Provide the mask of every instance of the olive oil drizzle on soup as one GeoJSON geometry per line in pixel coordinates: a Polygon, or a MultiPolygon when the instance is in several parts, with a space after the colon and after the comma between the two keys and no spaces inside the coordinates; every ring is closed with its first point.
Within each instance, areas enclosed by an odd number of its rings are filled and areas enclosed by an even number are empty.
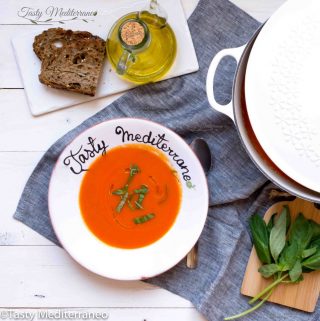
{"type": "Polygon", "coordinates": [[[146,246],[158,240],[171,228],[179,212],[182,195],[182,190],[177,173],[171,166],[163,153],[153,147],[142,144],[128,144],[111,149],[104,155],[97,158],[91,165],[85,174],[81,184],[79,199],[81,212],[84,220],[91,232],[102,241],[109,245],[120,248],[132,249],[146,246]]]}

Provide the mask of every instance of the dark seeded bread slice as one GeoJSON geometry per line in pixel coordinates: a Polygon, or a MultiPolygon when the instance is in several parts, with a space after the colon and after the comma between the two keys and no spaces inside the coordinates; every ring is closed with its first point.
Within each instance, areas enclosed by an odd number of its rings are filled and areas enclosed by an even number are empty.
{"type": "Polygon", "coordinates": [[[41,72],[39,76],[39,81],[50,87],[72,91],[93,96],[95,95],[96,90],[103,65],[105,54],[105,41],[98,37],[93,35],[88,32],[66,30],[59,28],[50,29],[35,37],[33,47],[35,52],[42,62],[41,67],[41,72]]]}
{"type": "Polygon", "coordinates": [[[33,46],[34,51],[41,61],[45,56],[51,55],[58,47],[54,44],[61,45],[67,45],[74,41],[82,39],[90,39],[94,37],[99,38],[96,36],[94,36],[90,33],[86,31],[78,31],[66,30],[62,28],[52,28],[42,32],[41,34],[36,36],[34,41],[33,46]]]}

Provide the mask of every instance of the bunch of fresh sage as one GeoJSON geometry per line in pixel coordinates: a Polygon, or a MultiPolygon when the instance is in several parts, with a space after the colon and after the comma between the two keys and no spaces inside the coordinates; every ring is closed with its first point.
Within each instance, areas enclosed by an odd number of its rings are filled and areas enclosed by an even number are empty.
{"type": "Polygon", "coordinates": [[[253,243],[262,265],[258,270],[264,278],[268,278],[273,277],[274,281],[262,291],[249,301],[249,305],[261,300],[251,308],[239,314],[224,319],[227,320],[233,320],[244,316],[258,309],[271,295],[276,287],[282,283],[297,283],[303,281],[303,273],[308,273],[313,271],[320,270],[320,225],[313,221],[306,219],[302,213],[298,214],[294,222],[291,222],[291,216],[288,206],[284,206],[282,211],[279,216],[277,213],[273,214],[267,225],[258,214],[252,215],[249,222],[253,243]]]}

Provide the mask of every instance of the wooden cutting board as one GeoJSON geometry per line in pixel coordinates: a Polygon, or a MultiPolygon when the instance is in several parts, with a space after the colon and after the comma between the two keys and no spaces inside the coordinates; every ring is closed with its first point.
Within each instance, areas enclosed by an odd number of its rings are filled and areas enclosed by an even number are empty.
{"type": "MultiPolygon", "coordinates": [[[[319,271],[308,274],[304,274],[304,281],[298,284],[281,284],[272,294],[268,301],[294,308],[308,312],[314,312],[319,295],[320,289],[320,271],[319,271]]],[[[253,297],[266,287],[266,286],[272,282],[272,278],[268,279],[269,280],[263,278],[258,271],[261,264],[253,247],[249,260],[245,274],[241,290],[241,294],[253,297]]],[[[295,199],[294,201],[288,202],[280,202],[275,204],[269,208],[264,217],[265,221],[268,222],[273,213],[280,212],[282,209],[283,205],[288,205],[290,209],[292,220],[301,212],[306,217],[320,223],[320,210],[315,207],[313,203],[299,199],[295,199]]]]}

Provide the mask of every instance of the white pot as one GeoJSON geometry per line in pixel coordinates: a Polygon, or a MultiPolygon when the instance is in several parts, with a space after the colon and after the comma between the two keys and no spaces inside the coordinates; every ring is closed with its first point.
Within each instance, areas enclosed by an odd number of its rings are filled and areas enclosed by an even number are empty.
{"type": "Polygon", "coordinates": [[[245,75],[248,59],[253,45],[261,29],[261,27],[246,45],[236,48],[225,49],[217,53],[213,59],[208,70],[206,86],[208,99],[212,108],[230,117],[234,122],[243,145],[252,160],[263,174],[274,183],[291,194],[320,204],[320,193],[312,190],[298,183],[281,171],[271,160],[262,148],[254,133],[249,120],[246,107],[245,94],[244,87],[245,75]],[[234,58],[238,64],[233,83],[233,92],[231,102],[226,105],[221,105],[217,103],[214,97],[213,86],[214,77],[218,66],[221,60],[226,56],[230,56],[234,58]]]}

